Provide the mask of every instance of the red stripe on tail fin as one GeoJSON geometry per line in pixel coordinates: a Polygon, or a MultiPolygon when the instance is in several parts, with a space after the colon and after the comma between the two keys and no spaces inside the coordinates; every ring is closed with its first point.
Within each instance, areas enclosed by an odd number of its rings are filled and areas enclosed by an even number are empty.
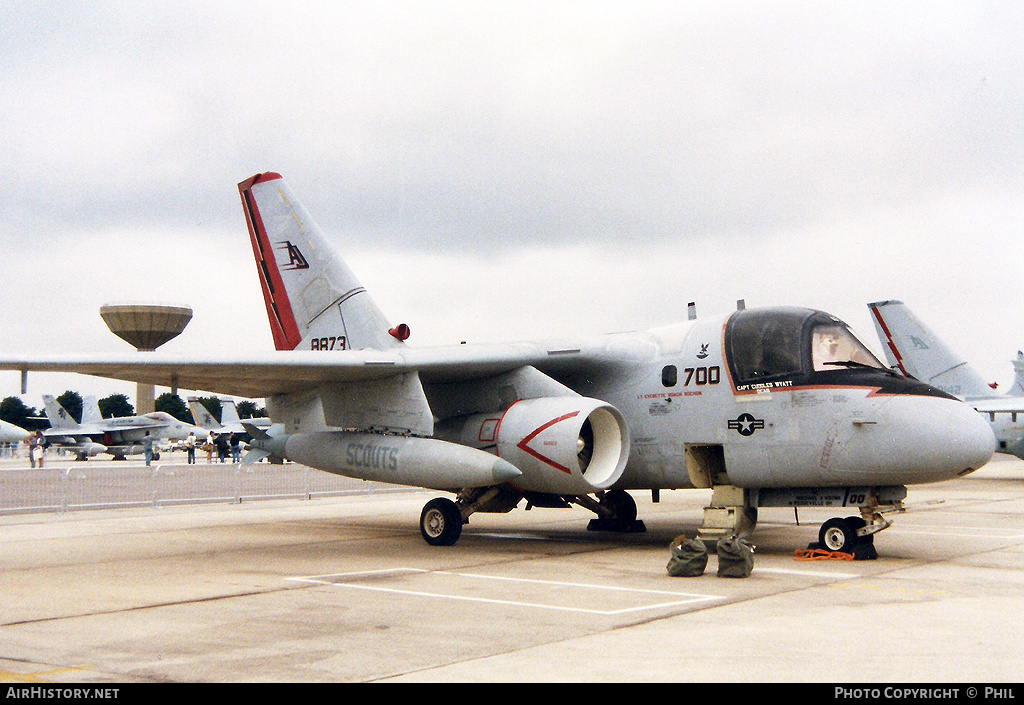
{"type": "Polygon", "coordinates": [[[270,172],[256,175],[238,184],[262,290],[276,350],[294,350],[302,340],[284,284],[279,271],[268,236],[252,191],[254,185],[282,178],[279,174],[270,172]]]}

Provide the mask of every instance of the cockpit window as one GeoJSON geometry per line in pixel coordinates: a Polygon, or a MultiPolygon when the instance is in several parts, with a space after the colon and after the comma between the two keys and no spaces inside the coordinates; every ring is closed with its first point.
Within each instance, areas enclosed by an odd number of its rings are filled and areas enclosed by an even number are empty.
{"type": "Polygon", "coordinates": [[[803,369],[803,358],[801,341],[803,325],[811,311],[800,309],[782,309],[760,310],[753,309],[735,313],[729,323],[728,337],[730,359],[737,382],[754,382],[764,379],[796,375],[803,369]]]}
{"type": "Polygon", "coordinates": [[[814,371],[834,370],[844,367],[864,366],[885,369],[883,364],[842,324],[834,323],[820,323],[814,326],[811,336],[811,348],[814,371]]]}
{"type": "Polygon", "coordinates": [[[843,322],[826,313],[802,308],[770,308],[739,311],[730,318],[726,333],[729,359],[735,382],[742,385],[789,379],[814,372],[834,371],[855,368],[887,369],[855,336],[843,322]]]}

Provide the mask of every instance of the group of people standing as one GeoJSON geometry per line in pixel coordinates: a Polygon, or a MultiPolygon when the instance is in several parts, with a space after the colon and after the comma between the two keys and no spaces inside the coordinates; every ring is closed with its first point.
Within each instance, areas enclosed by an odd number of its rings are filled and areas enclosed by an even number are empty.
{"type": "MultiPolygon", "coordinates": [[[[216,450],[220,462],[225,463],[230,454],[231,462],[236,463],[241,462],[241,438],[239,433],[224,433],[218,434],[210,431],[204,443],[199,447],[207,453],[207,463],[213,463],[213,454],[216,450]]],[[[186,441],[186,447],[189,464],[195,464],[195,452],[199,441],[191,431],[186,441]]]]}

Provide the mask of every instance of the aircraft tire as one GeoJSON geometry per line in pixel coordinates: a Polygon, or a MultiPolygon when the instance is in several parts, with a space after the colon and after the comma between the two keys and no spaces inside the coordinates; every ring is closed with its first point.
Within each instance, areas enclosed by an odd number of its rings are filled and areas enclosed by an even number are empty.
{"type": "Polygon", "coordinates": [[[461,535],[463,520],[458,506],[452,501],[446,498],[435,498],[427,503],[421,512],[420,523],[421,534],[426,542],[431,545],[440,546],[453,545],[461,535]]]}
{"type": "Polygon", "coordinates": [[[637,517],[637,506],[635,500],[625,490],[609,490],[604,497],[604,501],[613,512],[612,522],[618,527],[627,528],[631,526],[635,521],[637,517]]]}
{"type": "Polygon", "coordinates": [[[850,518],[835,517],[824,522],[819,529],[819,543],[822,549],[830,551],[852,553],[857,542],[857,532],[856,517],[850,518]]]}

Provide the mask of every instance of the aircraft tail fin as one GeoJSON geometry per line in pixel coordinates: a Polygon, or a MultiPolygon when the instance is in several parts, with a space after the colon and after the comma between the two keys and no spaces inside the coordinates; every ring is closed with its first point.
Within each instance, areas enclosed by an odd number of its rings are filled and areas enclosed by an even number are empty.
{"type": "Polygon", "coordinates": [[[80,428],[80,424],[74,420],[74,419],[54,397],[49,395],[44,395],[43,398],[46,417],[50,423],[51,428],[61,430],[76,430],[80,428]]]}
{"type": "Polygon", "coordinates": [[[881,301],[868,304],[880,342],[890,365],[897,367],[905,373],[962,399],[994,397],[994,390],[965,360],[946,345],[935,333],[916,317],[904,303],[899,301],[881,301]]]}
{"type": "Polygon", "coordinates": [[[206,430],[219,430],[222,426],[198,399],[197,397],[188,397],[188,406],[196,425],[206,430]]]}
{"type": "MultiPolygon", "coordinates": [[[[409,330],[405,323],[390,328],[386,318],[278,173],[264,173],[252,177],[238,184],[276,349],[281,350],[388,350],[403,346],[409,330]]],[[[317,384],[312,390],[279,395],[267,400],[271,418],[288,418],[288,433],[312,432],[332,427],[383,430],[429,436],[433,430],[433,416],[416,371],[358,383],[317,384]]]]}
{"type": "Polygon", "coordinates": [[[241,424],[241,422],[234,399],[223,399],[221,402],[221,413],[222,423],[226,426],[236,426],[241,424]]]}
{"type": "Polygon", "coordinates": [[[1024,396],[1024,351],[1018,351],[1016,359],[1012,360],[1015,373],[1014,380],[1010,390],[1006,393],[1010,396],[1024,396]]]}
{"type": "Polygon", "coordinates": [[[93,425],[98,425],[102,423],[103,419],[97,400],[96,396],[88,396],[83,397],[82,412],[82,426],[93,425]]]}
{"type": "Polygon", "coordinates": [[[401,345],[409,329],[403,325],[391,329],[382,313],[278,173],[265,173],[254,176],[238,184],[275,345],[278,350],[308,349],[325,350],[364,349],[385,349],[401,345]]]}

